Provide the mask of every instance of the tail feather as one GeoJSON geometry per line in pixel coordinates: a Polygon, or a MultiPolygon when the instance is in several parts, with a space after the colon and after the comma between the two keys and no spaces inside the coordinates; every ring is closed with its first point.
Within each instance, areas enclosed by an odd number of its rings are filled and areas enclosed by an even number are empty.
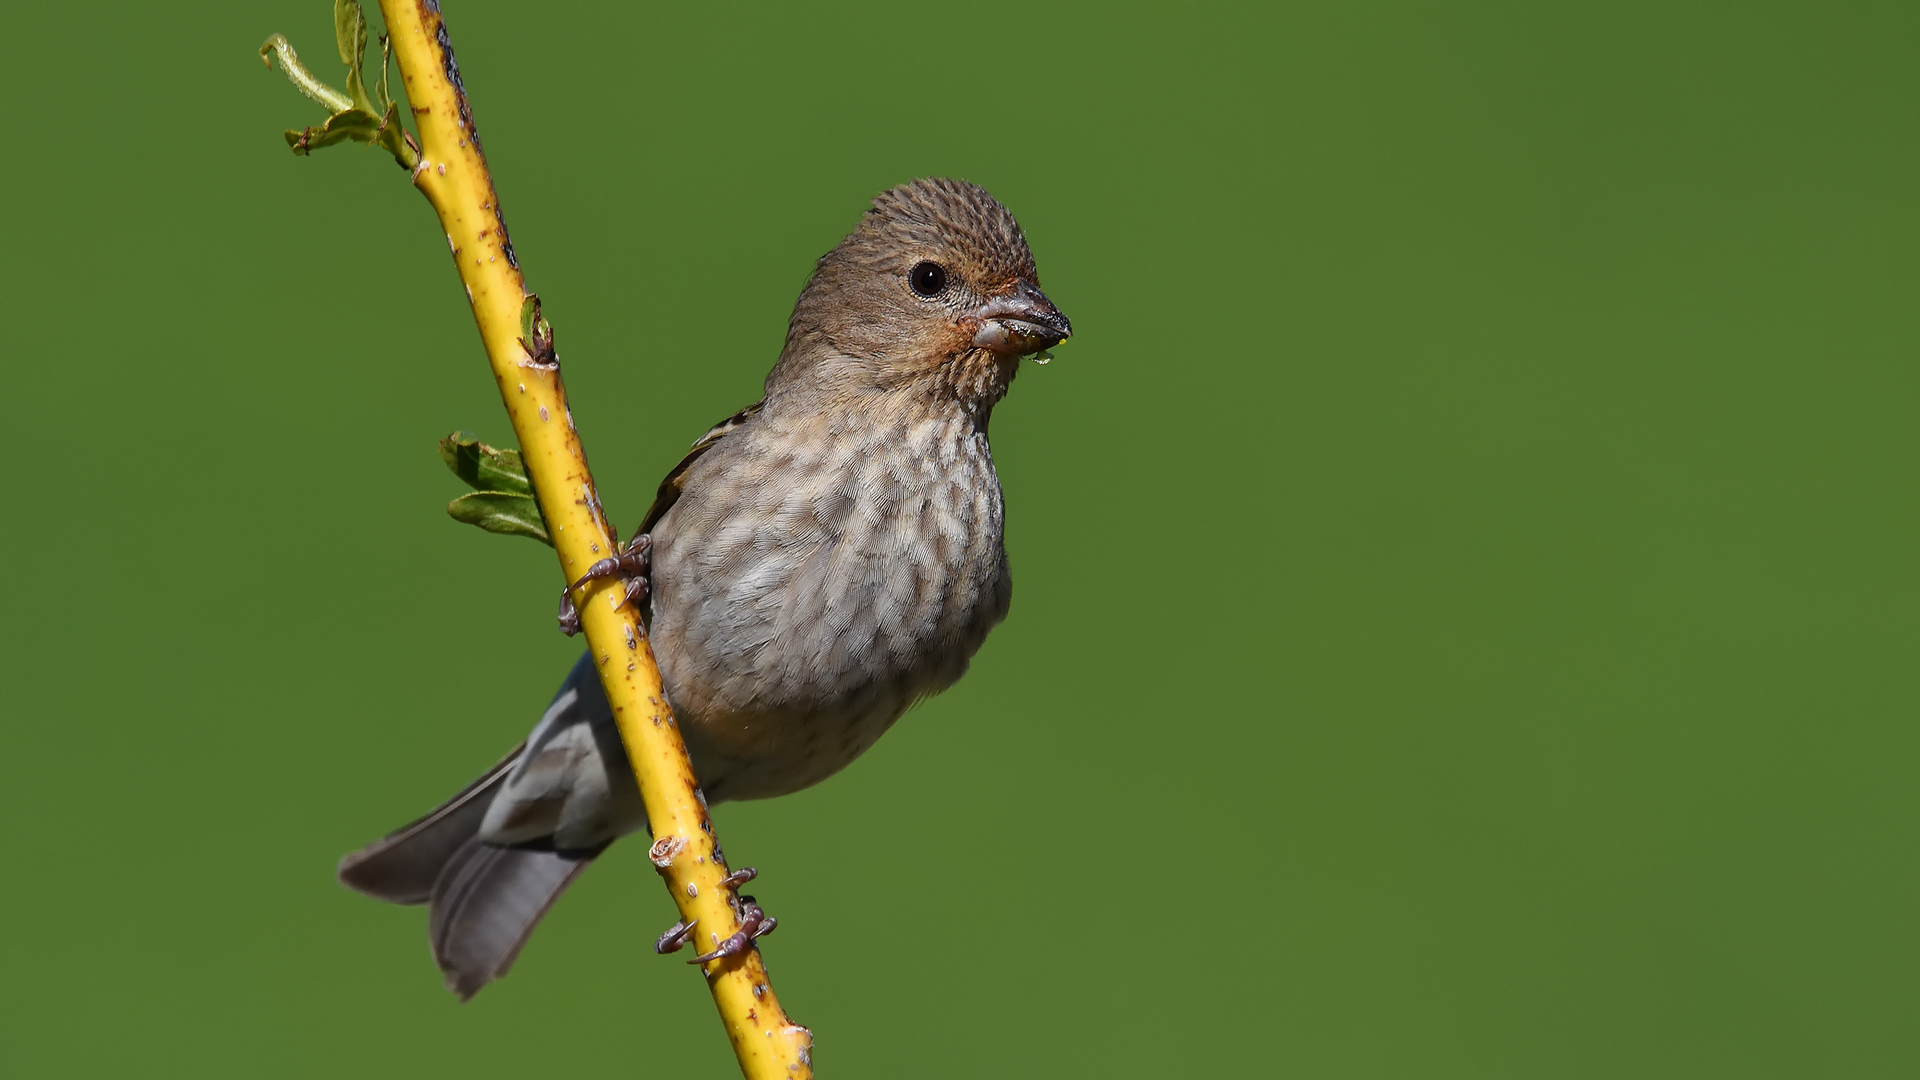
{"type": "Polygon", "coordinates": [[[432,889],[429,934],[435,959],[446,977],[447,988],[466,1001],[489,982],[506,974],[538,922],[571,882],[605,846],[587,851],[561,851],[498,847],[470,838],[447,862],[432,889]]]}
{"type": "Polygon", "coordinates": [[[349,887],[376,898],[399,904],[416,905],[428,902],[442,870],[478,831],[495,792],[524,749],[524,742],[467,787],[432,812],[359,851],[346,854],[337,865],[338,880],[349,887]]]}
{"type": "Polygon", "coordinates": [[[340,861],[337,873],[342,884],[379,899],[400,904],[430,904],[429,933],[433,954],[450,990],[465,1000],[508,971],[536,925],[571,882],[607,845],[572,851],[495,846],[478,839],[487,811],[525,748],[524,742],[468,787],[433,812],[340,861]]]}

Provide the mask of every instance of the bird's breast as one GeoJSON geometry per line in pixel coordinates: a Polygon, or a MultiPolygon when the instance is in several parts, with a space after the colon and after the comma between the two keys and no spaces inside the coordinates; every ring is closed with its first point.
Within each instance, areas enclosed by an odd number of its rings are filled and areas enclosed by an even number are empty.
{"type": "Polygon", "coordinates": [[[913,701],[951,685],[1009,606],[1011,585],[1002,541],[1003,502],[987,438],[968,415],[915,411],[889,421],[858,412],[790,419],[768,411],[694,464],[680,499],[654,529],[652,637],[667,687],[710,799],[767,797],[804,787],[837,771],[869,747],[913,701]]]}

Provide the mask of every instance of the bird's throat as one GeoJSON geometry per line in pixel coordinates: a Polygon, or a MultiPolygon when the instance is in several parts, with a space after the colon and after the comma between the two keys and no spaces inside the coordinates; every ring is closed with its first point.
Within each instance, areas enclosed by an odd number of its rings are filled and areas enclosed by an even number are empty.
{"type": "Polygon", "coordinates": [[[1006,394],[1018,370],[1019,358],[982,349],[972,349],[957,354],[941,365],[935,380],[936,394],[959,406],[975,420],[977,430],[985,431],[993,408],[1006,394]]]}

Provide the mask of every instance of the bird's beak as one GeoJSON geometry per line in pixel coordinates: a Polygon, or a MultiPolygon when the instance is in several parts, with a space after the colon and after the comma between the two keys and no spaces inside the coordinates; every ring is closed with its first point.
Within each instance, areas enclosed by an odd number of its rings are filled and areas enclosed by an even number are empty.
{"type": "Polygon", "coordinates": [[[1070,322],[1037,287],[1020,279],[1008,292],[992,299],[970,313],[967,322],[974,325],[973,346],[1015,356],[1042,352],[1072,335],[1070,322]]]}

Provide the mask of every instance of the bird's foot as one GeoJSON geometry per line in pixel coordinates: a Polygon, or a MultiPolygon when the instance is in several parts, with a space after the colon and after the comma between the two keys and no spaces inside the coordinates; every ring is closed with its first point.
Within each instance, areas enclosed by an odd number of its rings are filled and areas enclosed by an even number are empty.
{"type": "MultiPolygon", "coordinates": [[[[740,922],[740,930],[718,943],[713,950],[696,957],[689,963],[700,964],[742,953],[752,946],[755,941],[773,931],[777,925],[777,919],[767,915],[751,895],[741,895],[736,892],[734,906],[740,922]]],[[[732,873],[722,880],[721,885],[731,891],[757,877],[757,869],[749,867],[732,873]]]]}
{"type": "Polygon", "coordinates": [[[625,583],[625,593],[621,602],[637,604],[647,597],[649,590],[650,552],[652,541],[650,535],[642,534],[635,537],[614,555],[593,564],[584,575],[564,589],[559,604],[558,621],[563,632],[570,637],[580,630],[579,612],[573,598],[574,591],[583,585],[596,580],[615,579],[625,583]]]}
{"type": "Polygon", "coordinates": [[[777,925],[777,919],[766,914],[751,896],[742,896],[741,929],[717,945],[712,951],[695,957],[689,964],[703,964],[714,960],[737,955],[747,950],[758,939],[772,932],[777,925]]]}

